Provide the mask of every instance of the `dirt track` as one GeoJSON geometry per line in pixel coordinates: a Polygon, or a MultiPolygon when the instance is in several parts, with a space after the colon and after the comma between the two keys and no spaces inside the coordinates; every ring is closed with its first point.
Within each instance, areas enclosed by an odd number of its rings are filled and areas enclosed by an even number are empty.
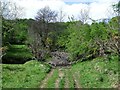
{"type": "MultiPolygon", "coordinates": [[[[42,82],[42,85],[41,83],[40,88],[47,88],[47,85],[46,87],[48,79],[51,78],[52,78],[53,74],[56,69],[58,70],[58,77],[55,81],[55,87],[54,88],[61,88],[60,85],[61,78],[62,80],[64,76],[65,77],[64,81],[65,80],[64,84],[64,88],[70,88],[69,84],[70,82],[68,78],[68,75],[70,75],[72,74],[67,73],[65,73],[71,71],[71,69],[64,67],[58,67],[56,68],[51,70],[46,77],[42,82]]],[[[79,75],[77,72],[73,74],[72,75],[72,78],[69,79],[71,79],[75,82],[72,84],[74,84],[74,88],[81,88],[80,84],[77,78],[79,77],[79,75]]],[[[54,87],[50,87],[52,88],[54,87]]]]}

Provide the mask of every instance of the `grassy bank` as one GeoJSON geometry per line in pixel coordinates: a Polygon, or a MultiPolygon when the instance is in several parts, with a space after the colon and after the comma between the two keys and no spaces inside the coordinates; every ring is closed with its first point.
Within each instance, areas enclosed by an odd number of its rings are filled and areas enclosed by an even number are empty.
{"type": "Polygon", "coordinates": [[[35,61],[31,60],[33,61],[29,61],[24,64],[8,64],[10,65],[6,64],[1,65],[3,66],[3,70],[2,72],[3,76],[2,80],[3,88],[35,88],[39,87],[40,83],[43,83],[41,82],[45,77],[48,72],[49,72],[50,68],[49,66],[39,63],[41,62],[35,61]]]}
{"type": "Polygon", "coordinates": [[[78,63],[71,68],[73,70],[71,70],[74,75],[75,72],[79,74],[79,77],[76,78],[78,78],[80,83],[83,88],[116,88],[118,84],[118,56],[113,55],[108,57],[110,58],[108,59],[106,59],[102,57],[97,57],[99,58],[94,59],[91,61],[82,62],[78,63]]]}

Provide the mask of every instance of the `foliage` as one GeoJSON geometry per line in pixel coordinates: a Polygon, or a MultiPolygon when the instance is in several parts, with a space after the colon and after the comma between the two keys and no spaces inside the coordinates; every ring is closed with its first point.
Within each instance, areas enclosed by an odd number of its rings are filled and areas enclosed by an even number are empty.
{"type": "Polygon", "coordinates": [[[7,20],[3,18],[2,21],[2,36],[3,40],[2,38],[3,41],[3,45],[6,45],[7,43],[14,44],[24,44],[27,39],[27,30],[28,26],[27,28],[28,24],[27,26],[27,20],[23,19],[25,20],[18,20],[20,19],[12,20],[7,20]]]}
{"type": "Polygon", "coordinates": [[[69,25],[69,22],[65,22],[67,23],[58,23],[57,26],[58,27],[60,28],[57,28],[56,33],[56,39],[55,37],[56,41],[56,44],[55,42],[56,49],[61,50],[66,50],[66,43],[69,41],[67,39],[69,38],[67,38],[69,34],[68,30],[66,30],[69,25]]]}
{"type": "Polygon", "coordinates": [[[51,46],[51,45],[53,42],[53,40],[51,40],[50,33],[54,34],[53,33],[55,32],[51,32],[51,28],[52,29],[55,27],[50,23],[52,23],[56,20],[57,14],[56,12],[52,10],[48,7],[45,7],[39,10],[38,11],[34,21],[33,20],[30,24],[29,33],[29,41],[30,39],[29,45],[35,57],[40,60],[44,60],[45,55],[46,56],[45,54],[49,53],[51,46]],[[45,52],[42,51],[45,50],[45,52]]]}
{"type": "Polygon", "coordinates": [[[101,22],[97,23],[95,22],[90,25],[81,23],[82,22],[76,22],[69,24],[68,28],[59,36],[57,44],[65,48],[63,49],[71,54],[71,60],[75,60],[81,58],[81,60],[84,59],[91,58],[99,56],[103,56],[107,54],[108,52],[110,53],[114,53],[118,54],[119,48],[118,49],[119,45],[118,44],[114,44],[119,42],[118,31],[118,27],[117,20],[116,16],[109,21],[109,23],[101,22]],[[116,37],[117,39],[114,38],[116,37]]]}
{"type": "Polygon", "coordinates": [[[86,52],[87,53],[86,51],[88,50],[88,46],[90,42],[89,38],[90,40],[90,33],[89,35],[90,32],[89,25],[85,24],[84,26],[81,22],[76,22],[76,24],[72,24],[68,27],[67,31],[68,30],[70,34],[69,33],[68,40],[68,41],[66,45],[67,49],[67,51],[71,53],[72,57],[72,59],[76,59],[75,58],[78,54],[82,54],[86,52]]]}
{"type": "Polygon", "coordinates": [[[24,64],[15,64],[17,65],[13,64],[15,65],[11,64],[5,64],[1,65],[3,66],[3,73],[2,71],[3,75],[2,73],[3,78],[2,80],[3,88],[35,88],[39,87],[39,84],[43,82],[40,82],[43,80],[48,72],[48,70],[51,68],[45,65],[40,63],[40,62],[33,60],[31,60],[24,64]]]}
{"type": "Polygon", "coordinates": [[[2,62],[5,63],[24,63],[29,60],[31,60],[33,56],[29,49],[26,45],[10,45],[9,47],[8,45],[8,50],[7,50],[5,55],[4,55],[2,59],[3,59],[2,62]]]}
{"type": "MultiPolygon", "coordinates": [[[[13,65],[9,64],[10,65],[3,64],[3,88],[19,88],[30,87],[28,88],[38,87],[39,83],[41,84],[47,73],[49,73],[50,69],[49,65],[43,64],[42,64],[36,60],[44,61],[45,61],[51,57],[51,52],[58,50],[59,51],[63,51],[69,53],[70,53],[70,58],[69,60],[73,63],[77,61],[77,60],[85,62],[82,62],[78,63],[71,66],[71,70],[69,70],[65,72],[67,76],[64,76],[60,81],[59,86],[63,88],[65,84],[65,78],[67,77],[69,82],[70,88],[74,88],[75,87],[75,83],[72,76],[73,74],[77,73],[76,77],[77,77],[83,88],[94,88],[92,87],[99,88],[106,88],[104,87],[112,88],[117,87],[118,81],[117,76],[118,78],[118,67],[117,65],[120,54],[120,49],[119,45],[120,41],[119,32],[120,28],[119,27],[119,19],[120,19],[119,15],[109,20],[109,22],[101,21],[103,22],[96,22],[94,21],[91,25],[87,24],[85,24],[86,20],[88,17],[87,12],[80,11],[83,16],[80,18],[84,20],[78,21],[62,22],[55,22],[57,18],[57,14],[56,12],[51,10],[48,6],[39,10],[35,18],[35,20],[31,19],[10,19],[14,17],[11,16],[7,19],[2,17],[2,39],[3,43],[2,48],[0,48],[4,55],[1,55],[2,59],[3,59],[3,63],[26,63],[22,65],[15,64],[17,65],[13,65]],[[33,61],[32,57],[36,58],[38,59],[33,61]],[[82,14],[86,14],[86,16],[85,16],[82,14]],[[78,76],[80,73],[80,77],[78,76]]],[[[58,73],[58,69],[55,69],[52,78],[48,78],[47,84],[45,85],[49,88],[51,88],[55,87],[55,83],[58,77],[59,77],[58,73]]],[[[115,12],[119,13],[119,7],[120,1],[118,4],[114,5],[114,10],[115,12]]],[[[70,18],[72,19],[70,20],[74,20],[74,16],[70,18]]]]}
{"type": "Polygon", "coordinates": [[[118,13],[119,16],[120,10],[120,0],[118,3],[113,5],[113,7],[114,11],[118,13]]]}
{"type": "Polygon", "coordinates": [[[36,58],[42,60],[43,60],[50,57],[46,57],[49,56],[50,56],[50,51],[59,50],[61,50],[69,52],[71,55],[71,60],[75,60],[81,58],[81,60],[84,59],[92,57],[102,56],[106,54],[107,53],[114,53],[118,54],[119,50],[119,46],[118,44],[119,40],[118,33],[118,19],[117,17],[113,17],[108,23],[104,22],[97,23],[95,22],[90,25],[86,24],[83,24],[83,23],[79,21],[69,22],[63,23],[65,22],[55,22],[57,23],[50,22],[48,23],[46,22],[47,27],[46,30],[49,29],[48,32],[42,30],[46,27],[43,28],[44,25],[40,26],[42,22],[40,18],[35,21],[35,20],[20,19],[12,20],[7,20],[3,18],[3,42],[3,46],[9,43],[14,44],[21,44],[25,43],[28,44],[29,47],[36,58]],[[28,31],[27,31],[28,27],[28,22],[32,25],[28,31]],[[46,32],[47,36],[45,40],[45,37],[44,38],[46,32]],[[40,22],[37,21],[40,19],[40,22]],[[29,36],[28,33],[28,32],[29,32],[29,36]]]}

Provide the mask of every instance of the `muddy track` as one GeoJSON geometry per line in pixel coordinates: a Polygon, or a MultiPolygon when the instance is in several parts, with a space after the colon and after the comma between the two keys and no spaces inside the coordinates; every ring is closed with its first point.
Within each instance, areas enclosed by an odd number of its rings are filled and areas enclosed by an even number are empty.
{"type": "MultiPolygon", "coordinates": [[[[47,74],[45,78],[42,82],[40,88],[47,88],[45,86],[47,85],[49,77],[50,78],[52,78],[53,74],[56,69],[58,70],[58,75],[59,75],[55,82],[55,88],[60,88],[60,82],[63,78],[63,76],[65,80],[64,87],[65,88],[69,88],[70,86],[69,87],[70,83],[68,78],[69,72],[68,74],[69,70],[71,73],[71,69],[69,68],[62,67],[58,67],[58,68],[53,69],[47,74]]],[[[74,83],[74,88],[81,88],[80,83],[78,79],[80,76],[79,77],[79,72],[76,72],[72,73],[72,75],[71,79],[73,79],[74,83]]]]}
{"type": "Polygon", "coordinates": [[[42,82],[42,86],[41,84],[40,88],[47,88],[45,87],[49,78],[51,78],[55,69],[52,69],[47,75],[43,81],[42,82]]]}

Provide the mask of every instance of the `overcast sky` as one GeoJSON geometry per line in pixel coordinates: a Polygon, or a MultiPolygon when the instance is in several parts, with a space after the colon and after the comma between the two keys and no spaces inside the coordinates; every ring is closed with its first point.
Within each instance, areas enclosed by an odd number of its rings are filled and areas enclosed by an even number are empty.
{"type": "Polygon", "coordinates": [[[97,19],[112,17],[112,15],[110,13],[111,5],[116,3],[120,0],[11,0],[13,1],[20,5],[20,6],[24,7],[24,10],[25,14],[24,18],[33,18],[35,17],[38,10],[46,6],[48,6],[53,10],[57,10],[57,11],[61,9],[61,7],[63,11],[66,15],[66,19],[64,20],[67,20],[67,17],[70,16],[74,15],[77,19],[79,12],[80,14],[80,10],[87,7],[88,9],[89,7],[90,11],[89,15],[91,18],[96,20],[97,19]],[[108,12],[109,10],[109,14],[108,12]]]}

